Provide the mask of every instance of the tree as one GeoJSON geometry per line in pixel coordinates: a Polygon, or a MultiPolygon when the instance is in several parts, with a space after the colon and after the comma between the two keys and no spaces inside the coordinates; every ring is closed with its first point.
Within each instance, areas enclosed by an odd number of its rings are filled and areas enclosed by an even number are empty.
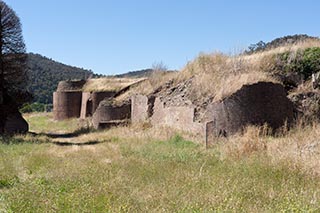
{"type": "Polygon", "coordinates": [[[27,85],[27,65],[26,67],[27,60],[26,49],[23,38],[20,20],[16,14],[4,1],[0,0],[0,132],[3,132],[3,127],[5,122],[7,111],[8,109],[19,106],[29,97],[25,89],[27,85]]]}

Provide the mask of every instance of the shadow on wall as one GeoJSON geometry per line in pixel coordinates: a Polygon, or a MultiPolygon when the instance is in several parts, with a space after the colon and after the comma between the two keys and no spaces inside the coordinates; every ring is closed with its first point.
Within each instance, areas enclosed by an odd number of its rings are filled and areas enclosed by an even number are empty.
{"type": "Polygon", "coordinates": [[[242,130],[249,125],[262,125],[266,124],[273,129],[277,129],[282,126],[287,122],[289,124],[293,122],[294,110],[292,102],[286,96],[286,92],[282,85],[269,82],[259,82],[254,84],[246,85],[231,95],[220,101],[211,103],[206,109],[205,117],[202,122],[195,122],[195,106],[184,106],[180,107],[172,106],[167,106],[162,102],[160,97],[150,97],[139,95],[132,97],[132,103],[131,118],[133,123],[150,120],[153,126],[163,125],[200,135],[205,143],[212,143],[212,138],[220,136],[227,136],[232,135],[242,130]]]}

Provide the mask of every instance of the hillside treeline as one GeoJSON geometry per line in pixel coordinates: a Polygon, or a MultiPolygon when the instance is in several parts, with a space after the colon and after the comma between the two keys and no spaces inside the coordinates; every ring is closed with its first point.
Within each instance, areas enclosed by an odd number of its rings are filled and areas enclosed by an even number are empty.
{"type": "Polygon", "coordinates": [[[91,76],[95,77],[96,76],[92,71],[81,68],[66,65],[45,57],[38,54],[29,53],[28,56],[29,81],[28,90],[32,93],[34,97],[33,101],[36,102],[49,104],[52,103],[52,94],[56,89],[59,81],[65,80],[78,79],[85,79],[91,76]]]}

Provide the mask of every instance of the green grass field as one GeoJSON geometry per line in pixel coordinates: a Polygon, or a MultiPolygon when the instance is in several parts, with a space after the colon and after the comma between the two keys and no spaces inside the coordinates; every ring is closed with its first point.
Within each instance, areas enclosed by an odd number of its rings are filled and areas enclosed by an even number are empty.
{"type": "MultiPolygon", "coordinates": [[[[224,156],[219,146],[206,150],[203,146],[186,140],[174,133],[169,133],[163,138],[156,136],[164,133],[158,133],[151,129],[137,131],[134,127],[121,127],[105,131],[89,133],[71,138],[58,138],[52,139],[46,136],[19,136],[9,139],[0,139],[9,143],[0,143],[0,212],[320,212],[320,177],[305,172],[298,167],[289,166],[287,161],[272,162],[266,152],[256,152],[248,156],[237,158],[224,156]],[[88,141],[98,142],[91,145],[80,145],[88,141]],[[65,142],[63,146],[57,142],[65,142]]],[[[27,116],[32,130],[38,132],[52,132],[50,125],[56,131],[76,130],[76,120],[70,120],[63,123],[52,122],[46,114],[27,116]]]]}

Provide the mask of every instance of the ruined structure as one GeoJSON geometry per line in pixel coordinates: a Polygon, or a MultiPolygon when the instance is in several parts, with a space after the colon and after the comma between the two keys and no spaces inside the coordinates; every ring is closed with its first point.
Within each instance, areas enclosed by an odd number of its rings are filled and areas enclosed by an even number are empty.
{"type": "MultiPolygon", "coordinates": [[[[171,103],[167,100],[175,100],[174,97],[169,98],[156,97],[155,94],[148,96],[137,95],[132,98],[132,104],[131,117],[133,123],[144,121],[150,121],[152,125],[157,126],[162,125],[167,126],[185,131],[193,132],[202,136],[204,140],[221,135],[226,136],[234,134],[240,131],[249,125],[262,125],[266,124],[272,128],[276,129],[293,120],[293,104],[286,96],[286,92],[282,85],[269,82],[260,82],[253,84],[244,86],[230,96],[203,106],[203,116],[198,115],[200,110],[198,106],[190,100],[186,101],[184,105],[180,103],[176,106],[171,103]]],[[[168,89],[172,91],[177,89],[168,89]]]]}
{"type": "Polygon", "coordinates": [[[113,91],[108,91],[106,92],[83,92],[82,94],[82,98],[81,109],[80,118],[84,119],[84,118],[93,116],[94,113],[98,107],[100,102],[106,98],[111,98],[117,93],[113,91]]]}
{"type": "Polygon", "coordinates": [[[99,106],[95,112],[93,116],[92,121],[94,128],[99,129],[104,128],[108,128],[108,127],[127,123],[130,119],[131,111],[131,104],[125,102],[120,104],[116,104],[111,100],[113,99],[105,99],[104,101],[100,102],[99,106]]]}
{"type": "Polygon", "coordinates": [[[212,121],[209,132],[217,136],[222,135],[226,136],[234,134],[242,130],[245,126],[252,125],[261,126],[266,124],[273,129],[277,129],[282,126],[287,122],[289,124],[293,122],[294,110],[292,102],[286,97],[286,92],[284,88],[281,84],[276,84],[269,82],[260,82],[249,85],[245,85],[239,90],[222,100],[209,105],[205,114],[205,119],[208,121],[212,121]]]}
{"type": "Polygon", "coordinates": [[[122,123],[130,119],[131,108],[130,101],[114,104],[113,99],[130,89],[132,86],[136,85],[145,80],[144,78],[128,79],[130,78],[101,78],[99,79],[95,79],[75,81],[63,81],[59,83],[57,90],[53,95],[53,112],[55,120],[62,120],[75,117],[76,118],[82,118],[93,117],[92,120],[95,128],[100,128],[116,124],[122,123]]]}
{"type": "Polygon", "coordinates": [[[80,115],[81,108],[82,88],[86,81],[82,80],[78,81],[63,81],[59,83],[57,90],[53,95],[53,109],[54,119],[57,120],[62,120],[74,117],[79,117],[80,115]]]}
{"type": "Polygon", "coordinates": [[[56,93],[54,95],[54,118],[59,120],[72,117],[78,117],[85,118],[92,115],[92,124],[97,129],[116,125],[126,123],[131,120],[132,123],[149,121],[153,126],[167,126],[199,135],[206,141],[218,136],[228,136],[241,131],[248,125],[262,125],[266,124],[273,129],[277,129],[286,123],[290,125],[294,116],[294,107],[292,103],[286,96],[286,92],[283,86],[280,84],[269,82],[261,82],[244,85],[232,94],[218,101],[214,101],[213,96],[194,99],[190,90],[192,83],[192,78],[176,85],[172,83],[168,83],[147,96],[145,95],[133,95],[130,100],[127,98],[122,100],[118,98],[127,92],[131,86],[141,82],[141,80],[129,81],[113,79],[109,79],[110,85],[112,82],[112,88],[100,83],[105,90],[90,90],[95,84],[92,80],[89,87],[87,81],[61,82],[56,93]]]}

